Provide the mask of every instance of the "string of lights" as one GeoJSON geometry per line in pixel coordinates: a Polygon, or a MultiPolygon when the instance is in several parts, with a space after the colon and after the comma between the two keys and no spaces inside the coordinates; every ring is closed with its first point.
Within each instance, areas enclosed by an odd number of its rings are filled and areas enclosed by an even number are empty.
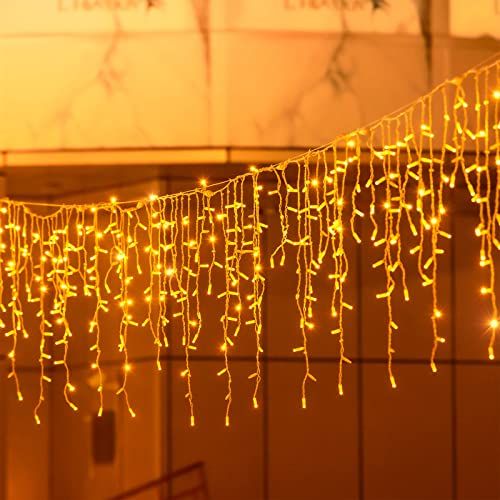
{"type": "Polygon", "coordinates": [[[90,369],[97,374],[98,414],[103,414],[103,336],[116,334],[102,327],[106,317],[118,312],[117,351],[123,359],[121,384],[115,393],[123,399],[132,417],[136,415],[126,386],[133,371],[130,340],[139,330],[147,333],[157,354],[157,370],[162,370],[161,353],[171,347],[171,327],[174,323],[180,332],[185,362],[181,375],[185,382],[190,424],[196,424],[195,394],[191,360],[204,333],[220,345],[221,367],[215,375],[226,383],[225,425],[230,424],[233,383],[230,367],[231,353],[243,333],[254,335],[256,368],[248,375],[252,406],[259,408],[264,328],[263,310],[266,281],[274,268],[292,264],[296,272],[295,304],[301,341],[292,351],[305,359],[300,398],[301,407],[307,408],[308,384],[316,382],[309,360],[308,342],[314,329],[318,296],[314,285],[319,276],[327,276],[331,282],[330,323],[320,328],[338,342],[338,394],[344,395],[343,380],[351,363],[346,347],[345,317],[355,308],[346,300],[345,287],[351,264],[349,241],[372,246],[379,255],[371,267],[383,279],[375,298],[385,303],[388,382],[396,389],[392,360],[396,354],[394,336],[398,328],[394,298],[399,295],[407,302],[413,297],[407,280],[412,272],[430,295],[429,326],[430,369],[436,373],[439,346],[447,340],[440,332],[440,319],[446,312],[441,309],[438,269],[448,238],[446,201],[451,190],[463,183],[479,215],[475,233],[480,243],[478,289],[489,305],[491,315],[485,319],[489,333],[488,357],[493,360],[499,322],[496,292],[495,254],[498,250],[500,146],[500,60],[496,60],[444,83],[399,112],[339,138],[322,147],[276,165],[251,168],[246,173],[211,186],[205,178],[192,190],[123,203],[116,199],[93,205],[43,205],[1,199],[0,250],[1,327],[10,343],[10,377],[20,402],[24,398],[16,367],[20,344],[33,335],[39,340],[39,398],[33,413],[37,424],[53,366],[64,369],[64,400],[77,412],[76,389],[71,377],[71,349],[77,334],[90,336],[90,369]],[[70,310],[83,299],[89,306],[88,332],[75,331],[70,310]],[[209,312],[202,308],[207,299],[219,301],[223,310],[218,333],[206,328],[209,312]],[[276,207],[276,227],[269,228],[262,216],[262,204],[265,199],[276,207]],[[263,239],[271,230],[280,235],[272,247],[264,249],[263,239]],[[370,226],[371,237],[363,239],[359,228],[362,220],[370,226]],[[26,318],[39,323],[39,331],[30,333],[26,318]]]}

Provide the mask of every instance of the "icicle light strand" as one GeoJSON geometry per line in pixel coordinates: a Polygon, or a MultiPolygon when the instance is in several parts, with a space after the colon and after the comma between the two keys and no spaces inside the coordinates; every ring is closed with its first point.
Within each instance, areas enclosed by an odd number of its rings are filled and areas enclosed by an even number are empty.
{"type": "Polygon", "coordinates": [[[77,411],[69,357],[76,332],[72,327],[71,303],[84,297],[90,305],[88,321],[91,368],[97,376],[98,415],[102,415],[104,379],[102,369],[103,336],[116,336],[116,348],[122,360],[121,382],[116,391],[134,418],[135,414],[128,392],[128,379],[134,375],[130,354],[131,333],[142,328],[150,337],[160,371],[162,351],[170,348],[168,324],[178,325],[185,362],[181,374],[186,384],[186,399],[191,425],[195,425],[195,382],[189,362],[207,325],[202,306],[207,298],[223,303],[218,340],[223,362],[217,374],[226,385],[225,425],[229,425],[234,383],[230,369],[231,353],[241,331],[253,332],[255,347],[255,367],[248,377],[251,387],[247,388],[254,408],[259,408],[264,333],[263,302],[268,272],[290,262],[296,269],[295,304],[299,320],[296,353],[305,359],[299,404],[306,409],[309,384],[316,381],[309,359],[308,340],[315,326],[316,278],[326,274],[331,281],[330,324],[326,328],[338,342],[338,393],[343,396],[346,367],[351,363],[346,348],[345,318],[354,307],[346,300],[345,284],[349,274],[350,260],[348,241],[373,247],[378,256],[372,267],[381,276],[383,284],[376,294],[386,309],[388,381],[396,389],[396,376],[392,364],[396,351],[397,311],[394,300],[410,301],[409,276],[415,276],[430,295],[429,326],[430,370],[437,372],[439,346],[446,341],[440,332],[441,309],[438,282],[439,261],[451,236],[446,230],[446,199],[451,189],[463,183],[479,213],[475,233],[480,242],[479,267],[483,270],[479,292],[487,299],[492,316],[484,319],[489,332],[488,357],[494,360],[496,335],[499,327],[496,287],[495,254],[498,250],[500,150],[500,64],[497,60],[444,83],[408,107],[304,155],[267,168],[251,167],[249,172],[211,187],[205,179],[193,190],[126,203],[116,201],[92,205],[47,205],[42,212],[30,204],[5,199],[1,201],[0,256],[1,327],[10,342],[10,374],[19,401],[24,400],[16,363],[20,343],[31,335],[38,335],[39,395],[34,414],[37,423],[51,377],[49,368],[60,365],[64,372],[63,394],[68,406],[77,411]],[[268,228],[261,216],[263,197],[276,206],[278,242],[263,253],[263,234],[268,228]],[[103,329],[103,317],[118,312],[118,330],[103,329]],[[26,320],[33,315],[39,325],[38,332],[27,333],[26,320]],[[370,226],[370,237],[362,242],[361,220],[370,226]]]}

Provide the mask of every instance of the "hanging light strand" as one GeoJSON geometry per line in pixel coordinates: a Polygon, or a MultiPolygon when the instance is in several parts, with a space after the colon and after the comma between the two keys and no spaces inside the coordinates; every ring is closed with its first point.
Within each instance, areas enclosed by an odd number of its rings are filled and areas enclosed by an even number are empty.
{"type": "Polygon", "coordinates": [[[156,369],[161,370],[162,352],[180,343],[185,361],[181,373],[186,385],[186,399],[191,425],[195,425],[195,388],[192,365],[201,342],[212,342],[215,336],[207,334],[208,301],[221,309],[219,334],[222,365],[216,375],[226,382],[225,425],[229,425],[235,389],[229,362],[242,334],[254,333],[255,367],[248,376],[253,407],[259,407],[265,339],[274,333],[265,329],[263,313],[266,282],[274,268],[293,262],[297,279],[294,293],[298,338],[293,351],[305,359],[299,404],[306,409],[308,394],[316,381],[311,362],[312,338],[329,331],[339,358],[337,388],[342,396],[349,363],[347,316],[354,307],[345,298],[353,249],[350,244],[372,245],[377,259],[371,266],[382,282],[375,296],[384,303],[389,384],[397,388],[393,360],[400,345],[397,300],[411,301],[410,278],[417,278],[429,300],[430,369],[437,372],[439,346],[446,341],[439,328],[442,317],[439,262],[452,235],[447,230],[446,200],[451,189],[464,185],[477,212],[476,236],[479,244],[480,294],[487,297],[491,316],[484,320],[490,334],[486,353],[493,360],[498,321],[495,266],[498,249],[500,150],[500,64],[497,60],[444,83],[403,110],[298,157],[267,167],[251,167],[249,172],[212,186],[203,178],[198,188],[133,202],[120,202],[113,197],[108,203],[57,206],[2,200],[0,208],[0,289],[3,299],[0,309],[0,326],[9,340],[10,373],[19,401],[23,400],[17,368],[20,343],[29,340],[27,321],[39,323],[38,332],[30,335],[38,340],[39,395],[33,416],[38,424],[52,372],[59,367],[64,371],[63,395],[68,406],[77,412],[77,390],[71,379],[71,353],[82,328],[72,315],[78,299],[88,301],[91,313],[86,317],[89,367],[96,374],[99,416],[104,409],[103,359],[121,359],[120,382],[117,392],[132,416],[136,416],[128,390],[134,374],[132,362],[137,334],[144,329],[156,355],[156,369]],[[331,283],[328,325],[317,319],[324,294],[317,292],[317,282],[326,275],[331,283]],[[266,220],[266,206],[275,209],[276,220],[266,220]],[[363,225],[369,225],[369,238],[363,238],[363,225]],[[117,320],[117,328],[108,327],[117,320]]]}

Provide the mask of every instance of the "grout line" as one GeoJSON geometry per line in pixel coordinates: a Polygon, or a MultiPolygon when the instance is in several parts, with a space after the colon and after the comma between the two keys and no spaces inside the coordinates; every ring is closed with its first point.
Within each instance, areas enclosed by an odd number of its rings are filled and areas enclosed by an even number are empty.
{"type": "MultiPolygon", "coordinates": [[[[172,382],[172,360],[167,360],[166,369],[166,415],[167,419],[166,424],[166,441],[165,445],[166,449],[166,475],[172,474],[173,470],[173,402],[172,395],[173,391],[172,382]]],[[[171,498],[173,494],[173,486],[171,481],[167,481],[167,500],[171,498]]]]}
{"type": "Polygon", "coordinates": [[[1,378],[0,383],[0,403],[2,410],[0,413],[0,500],[6,500],[9,492],[7,488],[7,472],[9,465],[7,452],[9,443],[8,421],[9,409],[8,393],[5,388],[7,377],[7,367],[5,363],[0,362],[0,374],[1,378]]]}
{"type": "MultiPolygon", "coordinates": [[[[437,362],[438,367],[451,365],[462,366],[500,366],[500,359],[491,360],[485,359],[458,359],[454,360],[450,359],[438,359],[437,362]]],[[[292,363],[303,363],[302,359],[285,356],[261,356],[261,363],[269,362],[292,363]]],[[[376,365],[387,365],[387,359],[380,357],[365,358],[361,359],[357,357],[350,357],[353,364],[376,365]]],[[[401,358],[392,360],[393,365],[402,365],[429,366],[429,360],[424,358],[420,359],[401,358]]],[[[206,362],[221,361],[220,355],[201,355],[195,357],[191,356],[190,361],[194,362],[206,362]]],[[[334,363],[339,361],[339,357],[319,357],[309,356],[310,363],[334,363]]],[[[135,358],[131,357],[129,359],[132,364],[152,363],[156,362],[156,356],[144,356],[135,358]]],[[[160,357],[160,361],[182,361],[185,359],[182,354],[168,354],[160,357]]],[[[123,364],[123,360],[103,360],[100,364],[103,368],[110,367],[119,366],[123,364]]],[[[231,362],[255,362],[255,356],[236,356],[231,358],[231,362]]],[[[39,371],[39,367],[35,366],[18,366],[15,371],[30,373],[39,371]]],[[[86,370],[90,370],[89,363],[80,363],[69,367],[72,371],[86,370]]],[[[52,373],[64,370],[57,366],[46,367],[46,371],[52,373]]]]}
{"type": "MultiPolygon", "coordinates": [[[[171,475],[173,472],[173,456],[174,452],[173,443],[174,434],[173,429],[173,415],[174,411],[172,375],[173,373],[173,362],[174,360],[167,357],[165,374],[166,382],[165,386],[166,394],[165,408],[166,420],[165,424],[166,428],[165,456],[166,455],[165,471],[167,475],[171,475]]],[[[164,490],[167,500],[173,497],[174,494],[172,481],[168,481],[164,490]]],[[[162,188],[168,192],[171,186],[171,182],[167,179],[162,182],[162,188]]],[[[172,327],[167,325],[167,335],[170,336],[172,332],[172,327]]],[[[170,306],[171,305],[167,304],[167,313],[171,314],[170,306]]]]}
{"type": "MultiPolygon", "coordinates": [[[[270,402],[269,397],[269,358],[264,356],[263,363],[262,397],[264,402],[264,407],[262,413],[262,431],[263,447],[262,454],[263,458],[262,469],[263,474],[262,481],[263,481],[262,488],[263,500],[269,500],[270,490],[270,483],[269,479],[270,475],[269,466],[270,462],[269,429],[269,406],[270,402]]],[[[268,335],[266,326],[268,325],[268,301],[269,293],[264,294],[264,306],[262,310],[262,321],[264,328],[264,334],[262,340],[263,353],[267,352],[268,342],[268,335]]],[[[267,249],[267,238],[263,238],[264,253],[267,249]]]]}
{"type": "MultiPolygon", "coordinates": [[[[359,500],[364,500],[365,496],[365,488],[364,469],[365,465],[364,458],[364,398],[363,363],[358,363],[358,370],[357,399],[358,409],[357,413],[358,427],[358,496],[359,500]]],[[[358,355],[359,359],[363,359],[363,351],[362,346],[363,336],[362,331],[363,327],[362,316],[363,318],[362,286],[363,282],[362,267],[363,258],[362,251],[362,245],[357,245],[357,260],[356,264],[357,270],[357,323],[358,355]]]]}
{"type": "MultiPolygon", "coordinates": [[[[450,290],[451,314],[450,322],[451,330],[451,375],[450,387],[451,391],[451,452],[451,496],[452,500],[456,500],[458,487],[457,483],[458,479],[457,470],[457,380],[456,333],[456,247],[455,238],[451,238],[450,264],[451,268],[450,281],[451,292],[450,290]]],[[[451,216],[451,228],[452,234],[456,234],[456,216],[454,210],[454,193],[452,190],[451,201],[453,208],[451,216]]]]}

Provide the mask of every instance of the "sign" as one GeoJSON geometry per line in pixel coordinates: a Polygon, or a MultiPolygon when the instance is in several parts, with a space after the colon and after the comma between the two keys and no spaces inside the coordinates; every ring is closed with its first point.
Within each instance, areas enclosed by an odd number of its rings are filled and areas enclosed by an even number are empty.
{"type": "Polygon", "coordinates": [[[388,2],[377,0],[233,0],[226,3],[228,27],[232,29],[243,29],[279,31],[322,32],[341,32],[345,30],[356,33],[394,33],[398,32],[415,34],[420,32],[419,19],[416,2],[412,0],[400,0],[388,2]]]}
{"type": "Polygon", "coordinates": [[[14,1],[0,1],[0,34],[30,35],[81,34],[109,33],[116,31],[117,27],[123,32],[140,32],[145,33],[161,31],[186,31],[193,30],[196,26],[196,21],[190,1],[184,0],[172,1],[162,0],[18,0],[14,1]]]}

